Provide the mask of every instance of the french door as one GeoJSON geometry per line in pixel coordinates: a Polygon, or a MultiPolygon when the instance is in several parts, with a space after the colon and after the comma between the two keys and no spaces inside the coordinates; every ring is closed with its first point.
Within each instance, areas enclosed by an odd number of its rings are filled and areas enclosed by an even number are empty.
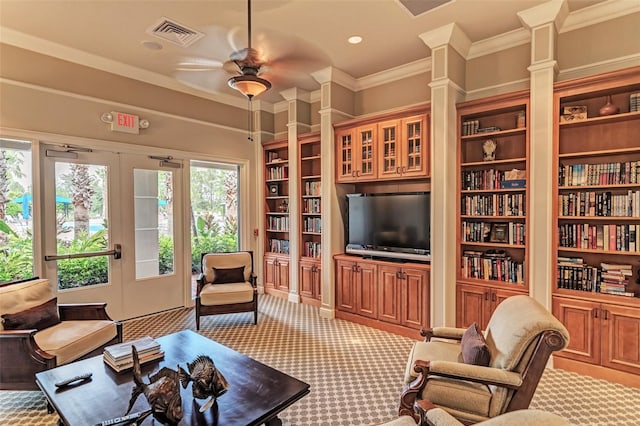
{"type": "Polygon", "coordinates": [[[184,271],[184,249],[180,229],[182,225],[182,162],[154,159],[141,155],[93,151],[42,145],[43,218],[45,265],[46,276],[58,284],[58,303],[107,302],[107,310],[113,319],[126,319],[183,306],[188,285],[184,271]]]}

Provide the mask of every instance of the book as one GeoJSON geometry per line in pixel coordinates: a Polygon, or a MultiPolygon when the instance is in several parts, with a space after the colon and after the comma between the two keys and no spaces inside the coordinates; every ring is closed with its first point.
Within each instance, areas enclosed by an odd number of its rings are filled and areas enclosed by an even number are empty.
{"type": "MultiPolygon", "coordinates": [[[[133,368],[133,358],[117,363],[105,357],[104,362],[116,372],[121,372],[133,368]]],[[[160,359],[164,357],[164,351],[160,350],[159,352],[150,353],[143,355],[139,355],[139,361],[141,365],[152,361],[160,359]]]]}
{"type": "Polygon", "coordinates": [[[145,336],[145,337],[131,341],[108,346],[104,348],[104,356],[114,361],[124,360],[130,358],[132,355],[131,347],[135,346],[140,356],[149,353],[157,353],[160,349],[160,345],[156,340],[149,336],[145,336]]]}

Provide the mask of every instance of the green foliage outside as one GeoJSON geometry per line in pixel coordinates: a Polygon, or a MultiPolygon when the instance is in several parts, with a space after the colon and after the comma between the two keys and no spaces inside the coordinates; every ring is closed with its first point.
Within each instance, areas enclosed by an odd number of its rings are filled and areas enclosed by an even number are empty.
{"type": "Polygon", "coordinates": [[[237,224],[226,221],[225,225],[221,226],[213,220],[213,216],[209,215],[201,216],[196,219],[196,225],[197,235],[192,235],[191,247],[192,255],[192,272],[200,272],[201,254],[209,252],[221,252],[234,251],[238,250],[238,233],[237,224]]]}
{"type": "Polygon", "coordinates": [[[5,246],[0,247],[0,282],[6,282],[29,278],[32,276],[33,265],[32,238],[20,238],[5,222],[0,220],[0,232],[8,233],[8,239],[5,246]]]}
{"type": "MultiPolygon", "coordinates": [[[[59,289],[65,289],[83,287],[108,282],[108,258],[104,256],[99,256],[58,261],[58,269],[59,289]]],[[[70,241],[66,244],[60,244],[58,248],[58,255],[77,253],[101,251],[107,248],[106,230],[103,229],[89,236],[82,234],[77,239],[70,241]]]]}

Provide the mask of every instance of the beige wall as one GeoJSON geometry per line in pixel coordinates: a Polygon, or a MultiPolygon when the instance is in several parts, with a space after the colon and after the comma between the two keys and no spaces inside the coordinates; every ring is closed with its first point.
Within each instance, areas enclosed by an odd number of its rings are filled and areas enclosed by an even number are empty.
{"type": "Polygon", "coordinates": [[[475,90],[498,85],[520,80],[529,80],[529,75],[528,66],[530,65],[531,49],[531,44],[526,44],[507,49],[487,55],[471,59],[466,64],[465,87],[467,91],[475,90]]]}
{"type": "Polygon", "coordinates": [[[591,26],[560,34],[558,41],[558,63],[561,70],[570,69],[604,61],[613,58],[619,58],[631,55],[637,55],[640,51],[640,13],[635,13],[591,26]]]}
{"type": "Polygon", "coordinates": [[[431,80],[431,72],[427,72],[419,74],[378,86],[362,90],[355,94],[355,111],[356,115],[366,115],[393,109],[398,109],[406,106],[429,102],[430,98],[430,89],[428,85],[431,80]]]}
{"type": "Polygon", "coordinates": [[[274,116],[274,130],[275,134],[280,135],[287,132],[288,114],[288,110],[283,110],[285,111],[276,112],[274,116]]]}

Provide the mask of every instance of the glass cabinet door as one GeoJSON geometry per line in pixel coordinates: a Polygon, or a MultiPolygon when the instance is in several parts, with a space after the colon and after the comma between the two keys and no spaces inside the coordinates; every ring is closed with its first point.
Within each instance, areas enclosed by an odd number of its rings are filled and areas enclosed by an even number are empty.
{"type": "Polygon", "coordinates": [[[379,164],[380,172],[380,177],[384,177],[399,176],[401,172],[400,163],[401,148],[399,138],[400,138],[399,131],[399,120],[394,120],[388,122],[380,123],[378,128],[380,140],[380,160],[379,164]]]}
{"type": "Polygon", "coordinates": [[[341,182],[350,181],[355,179],[355,171],[353,165],[353,153],[354,149],[353,142],[353,134],[352,130],[345,130],[337,134],[337,142],[338,146],[336,162],[337,160],[337,181],[341,182]]]}
{"type": "Polygon", "coordinates": [[[403,120],[403,146],[401,172],[403,176],[422,175],[427,176],[427,162],[425,145],[426,143],[426,121],[424,117],[413,117],[403,120]]]}
{"type": "Polygon", "coordinates": [[[375,153],[376,149],[375,145],[376,141],[376,125],[375,124],[365,127],[360,127],[357,132],[359,147],[359,167],[356,172],[356,178],[362,179],[363,178],[369,178],[377,176],[377,168],[375,163],[376,159],[376,155],[375,153]]]}

